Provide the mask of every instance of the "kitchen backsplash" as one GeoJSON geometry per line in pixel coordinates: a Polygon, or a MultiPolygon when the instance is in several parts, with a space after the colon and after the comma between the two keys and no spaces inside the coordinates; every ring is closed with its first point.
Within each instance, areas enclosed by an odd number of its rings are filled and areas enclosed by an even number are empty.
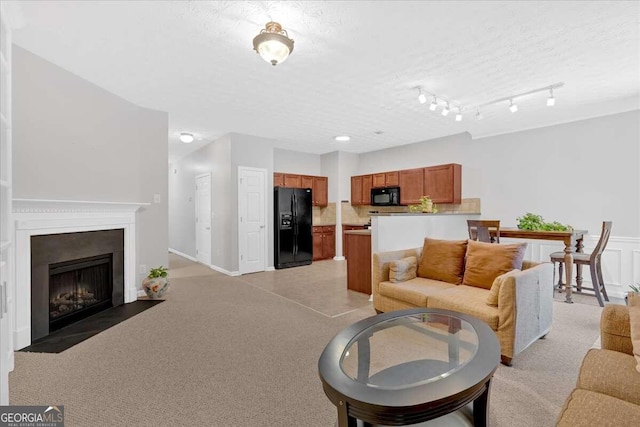
{"type": "MultiPolygon", "coordinates": [[[[353,206],[348,202],[340,202],[342,224],[366,224],[370,219],[370,215],[369,211],[377,211],[381,213],[390,212],[409,212],[408,206],[353,206]]],[[[461,204],[436,204],[439,213],[460,213],[479,214],[481,211],[481,205],[480,198],[463,199],[461,204]]],[[[325,207],[320,207],[314,206],[312,209],[312,217],[313,225],[332,225],[336,223],[336,203],[330,203],[325,207]]]]}

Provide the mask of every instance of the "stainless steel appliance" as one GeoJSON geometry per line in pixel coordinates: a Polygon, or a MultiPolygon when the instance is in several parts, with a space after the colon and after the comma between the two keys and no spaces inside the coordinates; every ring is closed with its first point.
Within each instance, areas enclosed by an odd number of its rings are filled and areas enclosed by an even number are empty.
{"type": "Polygon", "coordinates": [[[279,269],[311,264],[313,255],[312,222],[312,208],[311,189],[302,189],[283,187],[274,187],[274,217],[275,221],[274,232],[274,267],[279,269]]]}
{"type": "Polygon", "coordinates": [[[400,203],[400,187],[387,187],[385,188],[375,188],[371,189],[371,197],[370,204],[373,206],[398,206],[400,203]]]}

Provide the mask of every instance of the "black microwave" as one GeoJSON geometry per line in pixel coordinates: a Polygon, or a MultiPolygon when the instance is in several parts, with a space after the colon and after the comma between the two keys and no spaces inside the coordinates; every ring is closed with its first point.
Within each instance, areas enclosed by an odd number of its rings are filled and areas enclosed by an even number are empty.
{"type": "Polygon", "coordinates": [[[373,206],[398,206],[400,203],[400,187],[387,187],[385,188],[375,188],[371,189],[371,197],[370,204],[373,206]]]}

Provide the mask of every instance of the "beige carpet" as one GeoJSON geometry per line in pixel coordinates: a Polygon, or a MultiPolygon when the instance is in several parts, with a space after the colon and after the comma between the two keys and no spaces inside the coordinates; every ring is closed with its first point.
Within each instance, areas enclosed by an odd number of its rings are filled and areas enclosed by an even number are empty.
{"type": "MultiPolygon", "coordinates": [[[[39,405],[64,405],[68,426],[334,426],[336,418],[335,409],[324,395],[317,372],[317,362],[322,349],[339,330],[356,321],[374,314],[370,304],[357,308],[344,301],[349,310],[336,317],[307,307],[292,297],[299,294],[286,287],[302,286],[290,277],[297,269],[282,270],[232,278],[173,256],[171,266],[172,287],[166,301],[60,354],[16,353],[16,368],[10,375],[10,404],[39,405]],[[263,289],[269,281],[274,288],[279,281],[279,289],[263,289]]],[[[555,302],[553,328],[547,339],[539,341],[517,358],[512,369],[500,366],[494,378],[490,406],[491,426],[552,426],[565,399],[574,385],[582,357],[597,338],[600,308],[592,305],[555,302]]],[[[315,262],[317,268],[334,268],[315,262]]],[[[345,280],[338,273],[333,280],[345,280]]],[[[312,277],[311,268],[304,277],[312,277]]]]}

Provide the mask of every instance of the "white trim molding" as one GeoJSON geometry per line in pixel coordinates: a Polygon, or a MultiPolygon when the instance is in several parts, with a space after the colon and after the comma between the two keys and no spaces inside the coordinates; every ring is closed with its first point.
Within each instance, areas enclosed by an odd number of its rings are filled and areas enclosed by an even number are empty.
{"type": "Polygon", "coordinates": [[[231,271],[224,269],[224,268],[213,265],[208,265],[208,267],[215,271],[219,272],[226,275],[234,277],[239,276],[242,274],[238,271],[231,271]]]}
{"type": "Polygon", "coordinates": [[[14,349],[18,350],[31,345],[31,236],[40,235],[118,229],[124,229],[124,303],[136,301],[138,294],[136,279],[136,211],[141,207],[150,205],[147,203],[83,201],[31,199],[13,199],[13,217],[15,228],[16,256],[15,274],[15,311],[14,349]]]}
{"type": "Polygon", "coordinates": [[[195,257],[191,256],[179,251],[172,248],[169,248],[168,251],[182,257],[194,262],[198,262],[198,261],[195,257]]]}

